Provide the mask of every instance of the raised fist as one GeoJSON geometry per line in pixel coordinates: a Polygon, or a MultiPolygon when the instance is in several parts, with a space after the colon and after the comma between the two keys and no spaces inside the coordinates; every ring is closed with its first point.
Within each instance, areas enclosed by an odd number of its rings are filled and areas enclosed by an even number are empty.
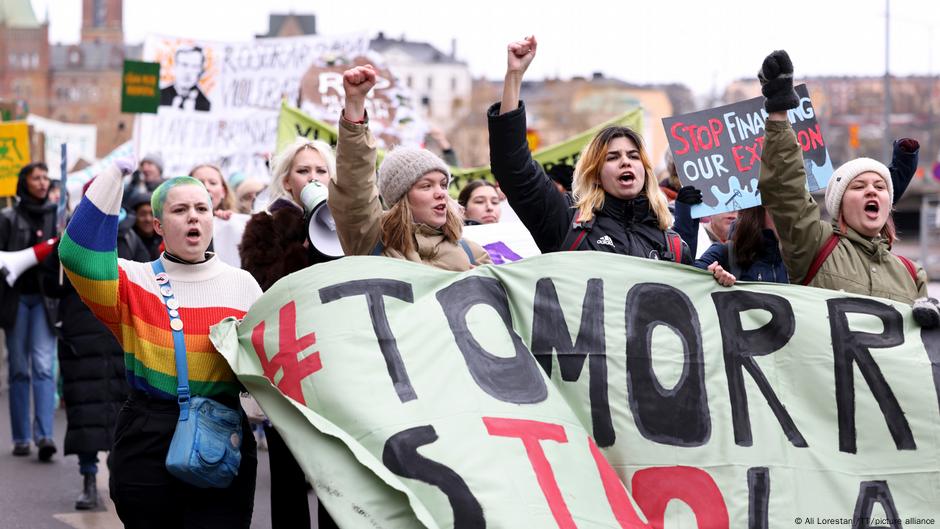
{"type": "Polygon", "coordinates": [[[534,36],[529,36],[522,40],[510,43],[507,48],[507,72],[516,72],[520,74],[525,72],[535,56],[537,47],[537,42],[534,36]]]}
{"type": "Polygon", "coordinates": [[[768,112],[785,111],[797,107],[799,103],[799,98],[793,88],[793,65],[786,51],[782,50],[776,50],[767,56],[764,60],[761,68],[758,73],[762,93],[765,97],[765,108],[768,112]]]}
{"type": "Polygon", "coordinates": [[[377,79],[376,71],[372,65],[356,66],[345,71],[343,75],[343,83],[346,99],[357,99],[364,100],[368,92],[375,86],[377,79]]]}

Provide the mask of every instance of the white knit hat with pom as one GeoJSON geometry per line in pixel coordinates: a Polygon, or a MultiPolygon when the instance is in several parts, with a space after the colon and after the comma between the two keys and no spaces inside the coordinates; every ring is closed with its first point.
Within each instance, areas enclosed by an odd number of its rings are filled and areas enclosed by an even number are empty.
{"type": "Polygon", "coordinates": [[[839,219],[842,198],[850,182],[856,177],[865,172],[875,172],[885,181],[889,194],[890,203],[894,204],[894,192],[889,170],[883,163],[870,158],[862,157],[847,162],[834,171],[827,187],[825,197],[825,205],[832,219],[839,219]]]}

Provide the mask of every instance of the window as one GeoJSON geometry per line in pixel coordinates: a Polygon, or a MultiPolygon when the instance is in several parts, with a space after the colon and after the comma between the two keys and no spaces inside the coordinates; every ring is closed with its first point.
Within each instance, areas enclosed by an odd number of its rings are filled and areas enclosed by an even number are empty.
{"type": "Polygon", "coordinates": [[[413,88],[413,79],[411,75],[408,75],[406,79],[406,83],[408,88],[413,88]]]}
{"type": "Polygon", "coordinates": [[[458,80],[456,76],[451,78],[451,91],[455,91],[457,90],[458,80]]]}
{"type": "Polygon", "coordinates": [[[107,11],[106,0],[93,0],[93,27],[104,27],[107,11]]]}
{"type": "Polygon", "coordinates": [[[430,75],[427,79],[427,88],[428,90],[432,90],[433,88],[433,77],[431,76],[430,75]]]}
{"type": "Polygon", "coordinates": [[[38,69],[39,67],[39,57],[38,53],[33,53],[31,56],[31,65],[33,69],[38,69]]]}

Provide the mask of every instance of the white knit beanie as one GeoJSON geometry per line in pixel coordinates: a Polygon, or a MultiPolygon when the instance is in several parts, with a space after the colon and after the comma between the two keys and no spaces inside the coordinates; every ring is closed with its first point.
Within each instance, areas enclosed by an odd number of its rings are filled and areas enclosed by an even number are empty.
{"type": "Polygon", "coordinates": [[[888,168],[880,162],[870,158],[862,157],[847,162],[834,171],[827,187],[825,197],[826,207],[832,219],[839,219],[842,198],[850,182],[859,175],[866,172],[875,172],[885,181],[889,194],[890,204],[894,203],[894,194],[893,185],[888,168]]]}
{"type": "Polygon", "coordinates": [[[447,164],[437,156],[426,149],[411,147],[397,147],[389,152],[385,157],[378,171],[378,185],[379,191],[387,207],[391,207],[401,199],[410,189],[416,181],[428,173],[434,171],[439,171],[447,177],[449,186],[451,176],[447,164]]]}

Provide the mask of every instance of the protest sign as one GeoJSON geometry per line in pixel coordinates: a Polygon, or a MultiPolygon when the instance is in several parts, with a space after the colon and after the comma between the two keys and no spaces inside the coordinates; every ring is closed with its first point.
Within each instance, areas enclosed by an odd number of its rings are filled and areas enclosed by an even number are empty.
{"type": "MultiPolygon", "coordinates": [[[[44,147],[44,161],[50,168],[59,166],[61,162],[61,143],[68,144],[69,162],[70,169],[80,158],[90,162],[96,160],[97,132],[97,127],[92,125],[65,123],[30,114],[27,118],[27,123],[32,126],[34,130],[41,133],[45,136],[44,147]]],[[[54,171],[53,176],[58,178],[54,171]]]]}
{"type": "Polygon", "coordinates": [[[195,164],[209,161],[217,163],[226,174],[237,171],[254,176],[267,175],[264,164],[275,148],[276,120],[283,101],[298,103],[315,118],[335,127],[344,98],[341,73],[352,64],[373,63],[382,73],[382,84],[367,100],[377,135],[389,144],[414,143],[424,134],[426,128],[414,109],[405,108],[409,98],[399,97],[404,90],[385,67],[382,57],[368,48],[370,38],[363,33],[343,36],[313,36],[258,39],[246,42],[219,42],[152,36],[145,41],[144,58],[161,64],[160,106],[155,116],[139,116],[135,129],[137,152],[161,151],[167,164],[164,172],[183,175],[195,164]],[[215,138],[220,133],[225,139],[215,138]]]}
{"type": "Polygon", "coordinates": [[[495,264],[501,264],[518,261],[524,258],[541,254],[530,233],[521,222],[498,222],[498,223],[464,226],[463,231],[463,237],[479,244],[486,250],[495,264]]]}
{"type": "Polygon", "coordinates": [[[903,521],[890,527],[926,528],[940,519],[940,422],[938,418],[940,331],[917,328],[907,305],[800,286],[754,283],[723,289],[705,272],[665,262],[589,252],[561,252],[500,266],[482,266],[464,273],[447,272],[409,262],[375,257],[352,257],[308,268],[282,279],[260,298],[240,323],[230,318],[212,329],[212,340],[285,438],[327,508],[340,525],[383,527],[635,527],[648,520],[650,528],[755,528],[849,526],[857,519],[883,515],[903,521]]]}
{"type": "Polygon", "coordinates": [[[121,112],[130,113],[156,113],[161,101],[161,96],[159,84],[160,72],[160,63],[125,60],[123,67],[121,101],[121,112]]]}
{"type": "Polygon", "coordinates": [[[0,122],[0,197],[8,197],[15,196],[19,172],[22,167],[31,162],[28,126],[26,122],[0,122]]]}
{"type": "MultiPolygon", "coordinates": [[[[692,216],[696,218],[761,205],[758,183],[765,121],[768,115],[763,107],[764,97],[758,97],[745,101],[692,113],[664,118],[663,122],[679,178],[683,185],[692,185],[703,192],[703,203],[692,206],[692,216]]],[[[787,113],[802,148],[808,189],[814,191],[825,188],[833,170],[831,161],[805,84],[795,88],[800,99],[799,106],[787,113]]]]}

